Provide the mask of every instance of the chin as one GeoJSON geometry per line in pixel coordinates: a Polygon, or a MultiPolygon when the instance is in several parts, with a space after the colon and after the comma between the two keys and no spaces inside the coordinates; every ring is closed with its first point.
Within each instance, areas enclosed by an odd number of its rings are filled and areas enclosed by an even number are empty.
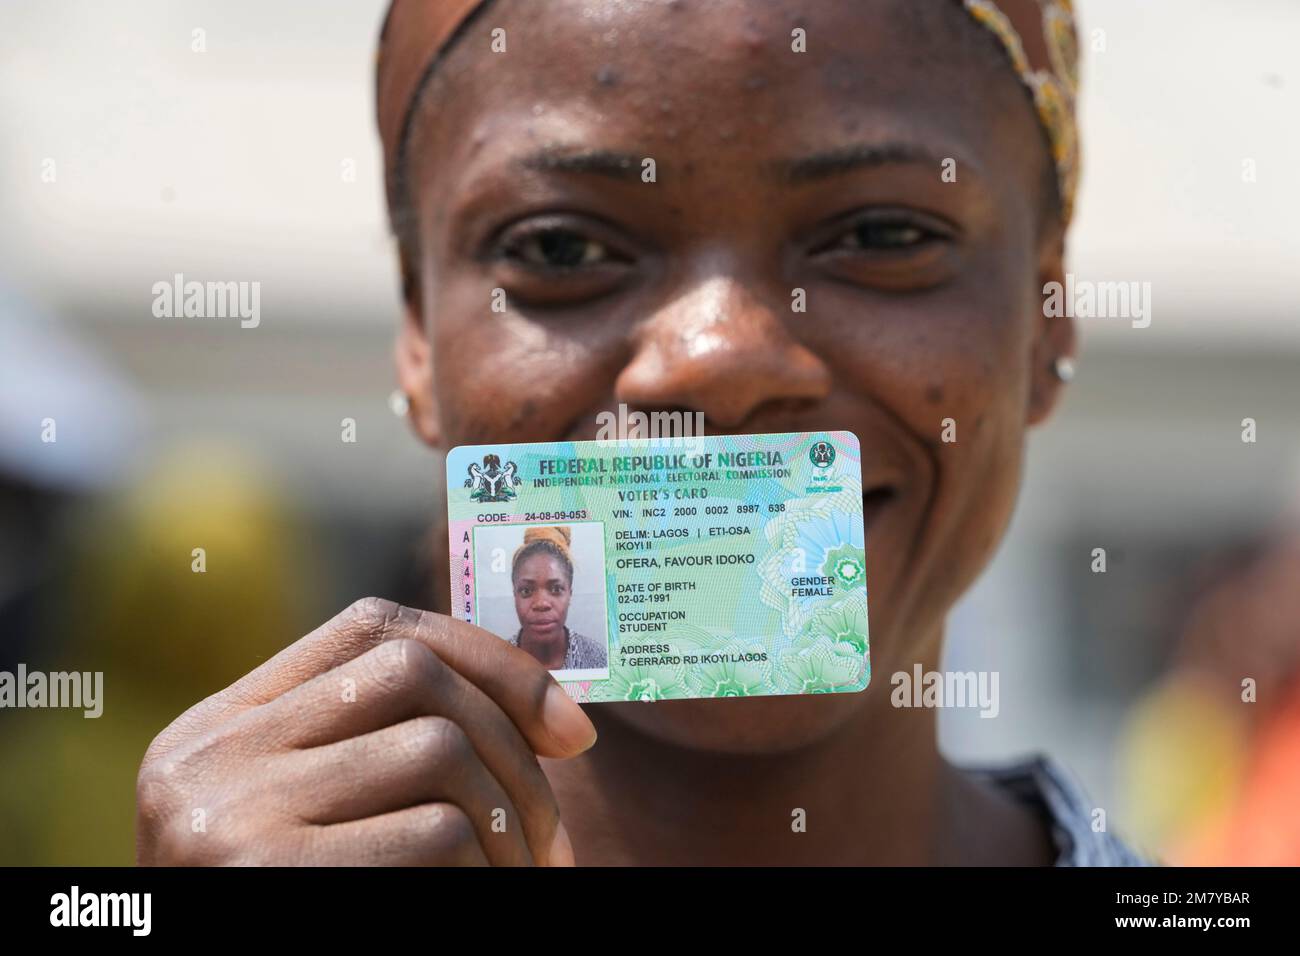
{"type": "Polygon", "coordinates": [[[618,722],[665,745],[724,754],[746,755],[786,753],[815,745],[848,723],[864,707],[869,689],[856,693],[665,701],[650,703],[609,703],[592,706],[588,712],[597,720],[604,718],[618,722]]]}

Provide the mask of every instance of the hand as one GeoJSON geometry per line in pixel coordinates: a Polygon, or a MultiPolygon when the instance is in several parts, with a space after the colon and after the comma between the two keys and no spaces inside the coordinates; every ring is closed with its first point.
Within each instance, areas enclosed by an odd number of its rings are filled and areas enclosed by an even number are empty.
{"type": "Polygon", "coordinates": [[[555,798],[535,756],[572,757],[593,744],[596,730],[583,712],[533,657],[474,625],[374,598],[361,600],[232,685],[195,705],[158,735],[144,757],[137,781],[137,855],[141,865],[294,864],[461,865],[572,865],[573,855],[555,798]]]}

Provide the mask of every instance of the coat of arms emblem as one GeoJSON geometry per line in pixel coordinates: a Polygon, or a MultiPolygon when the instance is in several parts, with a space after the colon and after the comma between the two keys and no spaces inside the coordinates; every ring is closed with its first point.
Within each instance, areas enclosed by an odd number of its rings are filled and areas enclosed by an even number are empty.
{"type": "Polygon", "coordinates": [[[835,447],[826,441],[817,441],[810,448],[809,455],[810,461],[818,468],[827,468],[834,462],[836,455],[835,447]]]}
{"type": "Polygon", "coordinates": [[[515,462],[509,462],[502,468],[499,455],[488,454],[483,457],[482,465],[471,463],[467,470],[470,477],[464,481],[464,487],[472,489],[469,496],[471,500],[487,503],[507,502],[516,498],[517,494],[514,488],[523,482],[517,475],[517,466],[515,462]]]}

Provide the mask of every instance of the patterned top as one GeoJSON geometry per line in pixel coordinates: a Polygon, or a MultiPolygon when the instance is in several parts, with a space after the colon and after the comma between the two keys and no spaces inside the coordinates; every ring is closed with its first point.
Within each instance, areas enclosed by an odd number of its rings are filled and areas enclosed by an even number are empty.
{"type": "MultiPolygon", "coordinates": [[[[565,630],[567,643],[564,662],[562,670],[591,669],[603,669],[607,667],[607,655],[605,647],[586,637],[571,630],[566,626],[565,630]]],[[[507,639],[512,646],[519,647],[520,631],[516,631],[514,635],[507,639]]]]}
{"type": "Polygon", "coordinates": [[[1047,757],[1041,755],[1022,762],[1000,766],[966,769],[1032,807],[1050,823],[1053,841],[1059,853],[1054,866],[1146,866],[1157,865],[1126,845],[1119,837],[1109,832],[1095,832],[1092,823],[1093,805],[1079,785],[1064,768],[1047,757]]]}

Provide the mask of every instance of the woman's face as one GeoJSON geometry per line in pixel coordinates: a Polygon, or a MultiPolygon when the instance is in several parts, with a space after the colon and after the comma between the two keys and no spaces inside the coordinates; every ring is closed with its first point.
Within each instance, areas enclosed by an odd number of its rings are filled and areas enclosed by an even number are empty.
{"type": "Polygon", "coordinates": [[[522,628],[539,638],[549,638],[562,633],[567,617],[571,595],[571,585],[567,569],[557,557],[543,552],[536,552],[520,561],[515,569],[513,581],[516,612],[522,628]]]}
{"type": "Polygon", "coordinates": [[[599,411],[618,409],[701,411],[709,434],[845,429],[857,434],[862,447],[873,684],[863,695],[629,706],[625,718],[664,740],[723,751],[777,751],[817,740],[888,690],[888,674],[936,658],[942,618],[994,551],[1015,501],[1026,426],[1045,416],[1057,394],[1050,363],[1073,347],[1069,322],[1042,318],[1040,288],[1061,271],[1060,230],[1042,215],[1048,153],[1031,106],[1001,49],[953,3],[882,0],[773,3],[599,0],[499,1],[441,66],[416,117],[406,159],[418,223],[417,296],[398,345],[399,367],[421,434],[439,444],[593,439],[599,411]],[[506,29],[507,53],[487,52],[492,27],[506,29]],[[807,53],[791,52],[793,29],[805,30],[807,53]],[[506,312],[492,311],[494,288],[505,290],[506,312]],[[654,182],[643,181],[646,158],[654,160],[654,182]]]}

